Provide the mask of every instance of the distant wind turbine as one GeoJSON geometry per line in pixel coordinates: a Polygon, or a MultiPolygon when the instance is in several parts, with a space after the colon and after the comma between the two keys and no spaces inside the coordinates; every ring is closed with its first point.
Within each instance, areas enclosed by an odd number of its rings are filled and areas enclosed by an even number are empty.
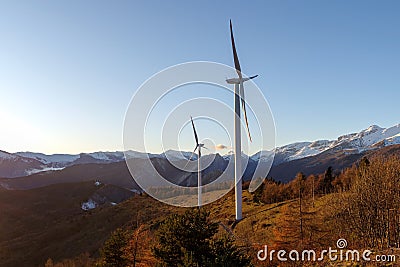
{"type": "Polygon", "coordinates": [[[190,162],[191,159],[194,153],[198,150],[198,204],[199,208],[201,207],[202,203],[202,192],[201,188],[202,184],[201,177],[201,148],[203,148],[208,149],[203,145],[205,144],[199,143],[199,141],[198,136],[196,130],[192,117],[190,117],[196,144],[195,148],[188,162],[190,162]]]}
{"type": "Polygon", "coordinates": [[[238,221],[242,219],[242,181],[241,140],[241,126],[240,115],[241,117],[240,104],[242,107],[243,113],[250,142],[252,141],[252,138],[249,129],[248,121],[246,111],[246,106],[243,83],[248,80],[256,78],[258,75],[253,76],[249,77],[243,77],[236,49],[233,33],[231,19],[230,22],[230,28],[231,42],[233,53],[234,63],[238,78],[234,78],[226,79],[227,84],[234,84],[235,99],[234,102],[235,109],[234,130],[234,155],[235,177],[235,200],[236,220],[238,221]]]}

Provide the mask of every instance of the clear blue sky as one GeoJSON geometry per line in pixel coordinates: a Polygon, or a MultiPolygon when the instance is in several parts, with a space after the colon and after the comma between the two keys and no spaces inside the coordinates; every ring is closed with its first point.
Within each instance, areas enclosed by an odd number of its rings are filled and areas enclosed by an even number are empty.
{"type": "Polygon", "coordinates": [[[133,93],[151,75],[169,66],[189,61],[206,60],[233,65],[230,47],[228,21],[232,18],[242,68],[245,73],[261,75],[256,81],[270,103],[276,123],[277,146],[297,141],[310,141],[318,139],[334,139],[343,134],[358,131],[374,123],[386,128],[399,123],[400,75],[400,1],[394,1],[142,1],[74,1],[1,1],[0,6],[0,149],[12,152],[25,150],[49,153],[71,153],[122,149],[122,128],[125,112],[133,93]]]}

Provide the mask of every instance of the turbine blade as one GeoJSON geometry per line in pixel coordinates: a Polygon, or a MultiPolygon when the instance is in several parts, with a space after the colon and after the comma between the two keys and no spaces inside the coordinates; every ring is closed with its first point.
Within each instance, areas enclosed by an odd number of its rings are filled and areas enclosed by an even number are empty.
{"type": "Polygon", "coordinates": [[[254,75],[254,76],[249,77],[249,79],[253,79],[257,77],[258,77],[258,75],[254,75]]]}
{"type": "Polygon", "coordinates": [[[210,150],[210,149],[204,146],[202,147],[206,149],[206,150],[210,150]]]}
{"type": "Polygon", "coordinates": [[[249,128],[247,116],[246,109],[245,97],[244,92],[244,88],[243,83],[244,82],[240,83],[240,91],[242,107],[244,115],[244,117],[246,124],[248,134],[250,141],[251,143],[252,141],[252,140],[249,128]]]}
{"type": "Polygon", "coordinates": [[[235,45],[234,37],[232,27],[232,23],[230,19],[230,29],[231,41],[233,53],[235,68],[237,72],[240,79],[242,79],[241,69],[237,53],[235,45]]]}
{"type": "Polygon", "coordinates": [[[199,156],[198,160],[200,160],[201,156],[201,148],[199,145],[198,150],[198,156],[199,156]]]}
{"type": "Polygon", "coordinates": [[[196,150],[199,146],[197,144],[196,146],[190,157],[185,165],[183,169],[185,170],[187,166],[191,160],[193,156],[194,155],[196,150]]]}
{"type": "Polygon", "coordinates": [[[191,160],[188,160],[183,169],[184,170],[185,170],[190,161],[191,160]]]}
{"type": "Polygon", "coordinates": [[[197,146],[195,147],[199,146],[199,142],[197,134],[194,123],[192,118],[191,116],[191,121],[192,125],[195,138],[196,144],[197,146]]]}
{"type": "Polygon", "coordinates": [[[190,158],[189,157],[189,161],[190,161],[195,153],[196,149],[199,148],[199,144],[198,146],[197,144],[193,151],[190,158]]]}

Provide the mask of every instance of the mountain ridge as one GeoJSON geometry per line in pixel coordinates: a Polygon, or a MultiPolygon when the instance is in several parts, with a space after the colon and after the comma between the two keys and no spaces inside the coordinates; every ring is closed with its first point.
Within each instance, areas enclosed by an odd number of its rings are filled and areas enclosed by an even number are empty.
{"type": "MultiPolygon", "coordinates": [[[[197,155],[192,152],[169,150],[159,154],[154,154],[130,150],[125,152],[121,151],[109,152],[100,151],[96,152],[75,154],[57,154],[47,155],[42,153],[28,152],[24,152],[10,153],[0,150],[0,177],[11,178],[21,177],[41,172],[62,170],[66,167],[83,164],[103,164],[121,162],[126,159],[166,159],[171,162],[191,159],[197,161],[197,155]]],[[[266,150],[260,151],[250,156],[244,154],[243,157],[258,163],[260,162],[271,161],[273,156],[273,166],[277,166],[285,163],[318,155],[328,151],[341,151],[350,154],[360,154],[366,151],[377,149],[392,145],[400,144],[400,124],[391,127],[383,128],[376,125],[372,125],[365,129],[359,132],[342,135],[335,140],[318,140],[311,142],[298,142],[278,147],[271,151],[266,150]]],[[[232,155],[228,154],[222,156],[224,160],[228,161],[232,155]]]]}

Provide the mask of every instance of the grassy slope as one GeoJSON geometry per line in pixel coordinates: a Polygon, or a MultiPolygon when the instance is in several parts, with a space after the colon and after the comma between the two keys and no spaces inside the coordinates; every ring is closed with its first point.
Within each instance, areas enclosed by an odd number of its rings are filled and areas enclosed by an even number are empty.
{"type": "Polygon", "coordinates": [[[161,204],[148,197],[142,197],[136,196],[116,206],[106,205],[91,211],[86,212],[82,211],[80,206],[82,202],[87,200],[97,189],[92,182],[83,182],[48,186],[43,188],[25,191],[0,191],[0,266],[37,266],[44,263],[49,256],[55,260],[74,257],[85,251],[95,255],[102,244],[113,230],[119,227],[130,225],[132,218],[136,221],[136,217],[139,211],[139,220],[151,221],[152,219],[164,216],[169,213],[170,207],[161,204]]]}
{"type": "MultiPolygon", "coordinates": [[[[137,217],[140,223],[145,223],[150,226],[154,226],[164,218],[173,212],[181,212],[185,209],[165,205],[146,196],[136,196],[116,206],[105,205],[89,212],[85,212],[80,209],[80,204],[93,194],[97,190],[92,181],[72,184],[54,185],[38,189],[23,191],[0,191],[0,266],[42,266],[47,259],[51,258],[56,262],[66,259],[75,257],[82,253],[87,252],[97,258],[98,250],[113,230],[121,226],[128,227],[136,224],[137,217]]],[[[295,213],[298,208],[298,200],[293,200],[269,205],[253,203],[251,195],[247,192],[243,193],[243,212],[244,218],[240,223],[235,223],[234,195],[231,191],[223,198],[203,208],[210,209],[212,219],[225,225],[227,229],[220,227],[221,234],[228,232],[234,234],[239,244],[259,246],[265,244],[272,245],[276,240],[276,234],[287,222],[288,211],[292,212],[293,232],[298,232],[298,218],[295,213]]],[[[320,236],[325,236],[327,244],[334,245],[336,235],[326,235],[331,229],[323,229],[324,219],[323,211],[330,200],[335,195],[328,195],[317,199],[315,207],[307,210],[312,216],[313,226],[322,227],[319,237],[317,230],[315,239],[322,240],[320,236]]],[[[254,256],[257,250],[253,249],[249,252],[254,256]]],[[[290,237],[285,237],[290,242],[290,237]]]]}
{"type": "MultiPolygon", "coordinates": [[[[87,200],[97,189],[92,182],[84,182],[55,185],[26,191],[0,191],[0,266],[34,266],[43,265],[48,258],[58,261],[75,257],[84,252],[88,252],[96,256],[102,244],[116,228],[136,224],[136,219],[149,225],[154,225],[173,212],[180,212],[185,210],[163,204],[146,196],[136,196],[116,206],[106,205],[88,212],[81,211],[80,204],[87,200]]],[[[237,225],[234,230],[236,236],[249,238],[258,242],[270,239],[270,228],[273,224],[275,214],[279,214],[279,207],[285,204],[271,205],[261,205],[252,203],[250,194],[244,192],[244,213],[245,219],[237,225]],[[252,233],[253,228],[249,228],[248,224],[254,220],[258,221],[253,226],[257,231],[252,233]]],[[[211,211],[212,218],[221,222],[225,225],[231,227],[234,220],[234,197],[232,191],[223,198],[216,202],[205,207],[211,211]]]]}

